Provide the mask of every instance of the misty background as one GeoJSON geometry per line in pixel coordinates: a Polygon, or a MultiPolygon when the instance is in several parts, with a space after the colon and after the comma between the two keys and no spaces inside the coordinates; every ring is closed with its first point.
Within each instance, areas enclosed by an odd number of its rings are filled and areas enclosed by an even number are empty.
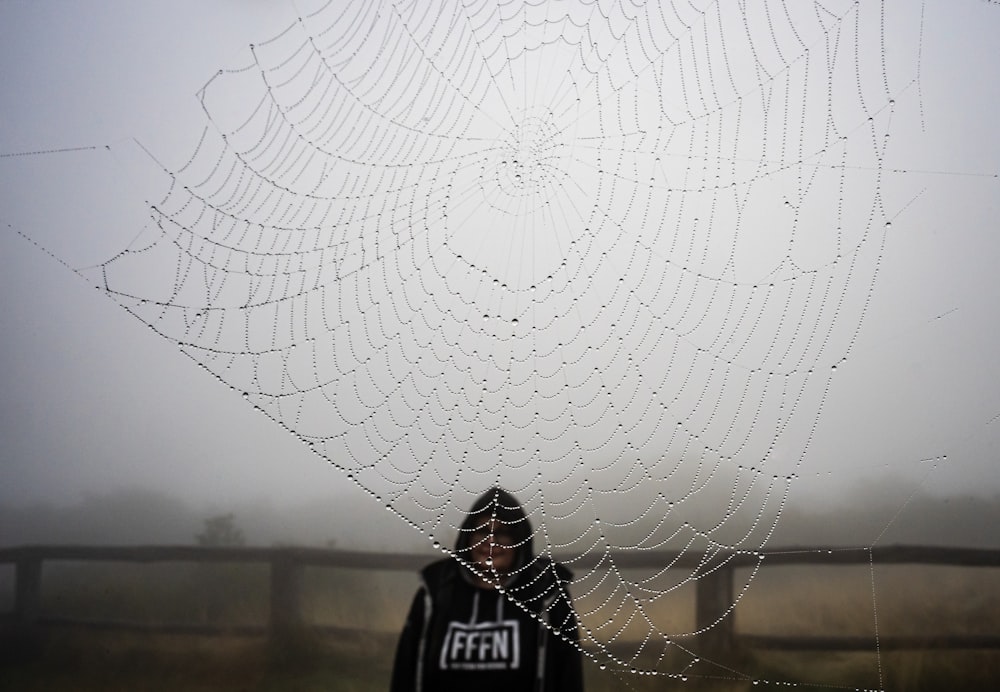
{"type": "MultiPolygon", "coordinates": [[[[134,487],[84,495],[74,502],[11,503],[0,507],[0,546],[37,544],[127,545],[132,544],[194,544],[210,519],[231,514],[233,524],[241,530],[248,545],[286,545],[394,552],[427,552],[426,541],[416,534],[398,529],[398,519],[387,513],[371,513],[369,497],[334,497],[279,505],[267,499],[227,499],[201,505],[155,489],[134,487]],[[362,514],[366,522],[355,521],[362,514]]],[[[876,544],[911,544],[990,548],[998,547],[996,526],[1000,525],[1000,497],[979,495],[935,497],[922,493],[902,499],[899,479],[885,478],[855,489],[850,498],[812,506],[793,505],[788,508],[769,546],[776,549],[783,547],[861,547],[876,544]]],[[[565,529],[581,530],[585,523],[569,517],[565,529]]]]}
{"type": "MultiPolygon", "coordinates": [[[[194,95],[220,67],[245,63],[248,43],[270,36],[296,18],[295,3],[192,2],[155,6],[120,1],[80,4],[8,0],[0,6],[0,190],[0,388],[0,541],[5,545],[46,542],[116,543],[191,542],[208,516],[232,512],[252,544],[290,543],[384,550],[431,550],[427,540],[409,529],[288,433],[266,420],[177,351],[45,253],[33,240],[75,268],[101,262],[128,244],[146,221],[148,200],[158,198],[162,181],[139,174],[137,140],[174,168],[190,153],[202,114],[194,95]]],[[[1000,362],[999,285],[995,278],[1000,254],[999,134],[1000,72],[996,43],[1000,14],[989,2],[926,2],[919,88],[907,91],[920,113],[920,148],[899,150],[888,164],[920,178],[918,201],[900,210],[886,247],[876,288],[851,358],[840,367],[807,458],[771,545],[814,544],[865,546],[898,542],[995,546],[1000,499],[1000,362]]],[[[573,516],[561,528],[573,533],[573,516]]]]}

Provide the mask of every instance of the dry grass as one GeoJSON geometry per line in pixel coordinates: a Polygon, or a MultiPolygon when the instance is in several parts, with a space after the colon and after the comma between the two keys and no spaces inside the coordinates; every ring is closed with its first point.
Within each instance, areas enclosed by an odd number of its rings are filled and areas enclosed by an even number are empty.
{"type": "MultiPolygon", "coordinates": [[[[388,689],[393,645],[392,636],[374,635],[342,639],[307,640],[295,646],[277,650],[258,639],[72,632],[52,631],[41,654],[33,660],[6,661],[0,668],[0,689],[30,692],[69,690],[92,692],[110,690],[158,692],[177,691],[195,692],[280,691],[313,692],[347,691],[362,692],[388,689]]],[[[795,688],[800,690],[881,689],[910,691],[995,689],[1000,676],[1000,655],[996,652],[939,652],[917,651],[882,653],[880,669],[872,653],[798,653],[764,652],[741,655],[736,672],[728,672],[704,661],[683,667],[685,680],[668,676],[641,676],[601,669],[593,663],[585,666],[588,692],[678,690],[733,692],[795,688]]]]}
{"type": "Polygon", "coordinates": [[[388,665],[377,644],[360,639],[350,642],[346,652],[335,642],[311,640],[280,649],[266,645],[259,639],[155,635],[89,634],[54,632],[48,636],[40,654],[30,661],[7,662],[0,670],[0,688],[30,692],[65,690],[92,691],[189,692],[286,691],[355,691],[385,689],[388,684],[388,665]]]}
{"type": "Polygon", "coordinates": [[[783,567],[760,570],[748,594],[739,602],[736,612],[738,631],[761,634],[810,636],[870,635],[874,642],[876,625],[879,636],[971,635],[1000,633],[1000,569],[936,566],[894,565],[890,566],[846,566],[819,569],[808,567],[783,567]]]}

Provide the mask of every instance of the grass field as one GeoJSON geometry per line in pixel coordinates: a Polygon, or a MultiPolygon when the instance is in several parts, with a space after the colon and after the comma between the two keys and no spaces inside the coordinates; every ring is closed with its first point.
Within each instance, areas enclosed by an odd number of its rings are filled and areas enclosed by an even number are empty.
{"type": "MultiPolygon", "coordinates": [[[[286,692],[365,692],[387,689],[391,665],[392,641],[384,636],[361,636],[350,641],[314,640],[294,650],[275,650],[259,640],[236,638],[65,632],[50,632],[43,652],[35,660],[5,661],[0,668],[0,689],[32,692],[71,690],[82,692],[112,691],[133,692],[235,692],[239,691],[286,692]]],[[[786,689],[871,689],[871,654],[797,654],[775,653],[740,656],[741,673],[753,671],[764,681],[755,683],[740,674],[728,675],[710,667],[690,666],[684,681],[678,678],[636,676],[603,671],[591,663],[585,667],[588,692],[675,690],[728,691],[786,689]]],[[[884,689],[916,691],[955,690],[992,690],[1000,678],[1000,655],[996,652],[916,652],[882,654],[881,661],[884,689]]]]}

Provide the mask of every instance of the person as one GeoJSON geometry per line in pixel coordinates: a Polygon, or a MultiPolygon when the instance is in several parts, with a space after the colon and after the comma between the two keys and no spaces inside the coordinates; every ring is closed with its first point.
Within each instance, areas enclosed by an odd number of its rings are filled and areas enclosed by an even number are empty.
{"type": "Polygon", "coordinates": [[[498,486],[484,493],[473,505],[458,532],[453,556],[434,562],[421,571],[422,584],[414,598],[397,646],[390,688],[392,692],[493,691],[582,692],[582,661],[577,622],[566,586],[573,576],[565,566],[533,553],[533,533],[529,519],[515,497],[498,486]]]}

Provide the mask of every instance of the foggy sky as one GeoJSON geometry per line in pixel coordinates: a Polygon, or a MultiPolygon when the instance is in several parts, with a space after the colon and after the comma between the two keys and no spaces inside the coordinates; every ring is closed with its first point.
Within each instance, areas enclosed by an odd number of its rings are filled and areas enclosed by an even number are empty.
{"type": "MultiPolygon", "coordinates": [[[[86,493],[137,484],[209,504],[260,498],[279,506],[359,490],[293,438],[250,409],[245,402],[19,234],[35,239],[74,267],[100,262],[126,245],[147,220],[147,200],[158,198],[160,181],[132,176],[135,138],[174,168],[189,154],[202,117],[195,94],[220,67],[245,64],[248,43],[270,37],[298,16],[292,3],[197,2],[150,4],[125,2],[62,3],[8,1],[0,5],[0,261],[1,387],[0,503],[70,502],[86,493]],[[79,148],[86,150],[23,156],[19,153],[79,148]]],[[[921,193],[913,202],[891,199],[896,210],[873,299],[850,359],[840,367],[796,489],[796,499],[827,505],[866,477],[894,476],[906,489],[943,495],[965,493],[995,494],[1000,486],[996,452],[1000,446],[999,282],[1000,134],[995,126],[1000,112],[1000,10],[986,2],[932,0],[926,4],[920,82],[906,92],[922,113],[892,132],[919,144],[893,147],[886,168],[906,169],[921,193]]]]}

